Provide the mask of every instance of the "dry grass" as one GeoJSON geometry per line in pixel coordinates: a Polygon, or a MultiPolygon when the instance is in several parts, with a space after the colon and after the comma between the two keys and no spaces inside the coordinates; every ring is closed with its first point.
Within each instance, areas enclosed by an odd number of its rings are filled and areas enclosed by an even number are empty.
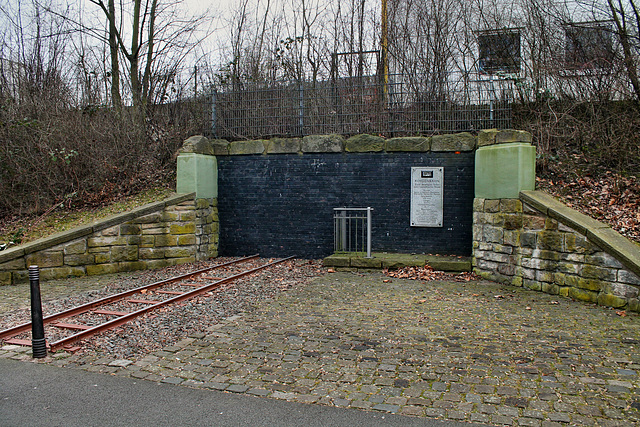
{"type": "Polygon", "coordinates": [[[139,193],[119,199],[98,208],[67,209],[62,205],[48,213],[38,216],[18,217],[0,224],[0,245],[5,244],[9,246],[16,244],[23,244],[55,233],[72,229],[78,226],[104,218],[117,213],[125,212],[134,208],[166,198],[174,192],[169,187],[156,187],[147,189],[139,193]]]}

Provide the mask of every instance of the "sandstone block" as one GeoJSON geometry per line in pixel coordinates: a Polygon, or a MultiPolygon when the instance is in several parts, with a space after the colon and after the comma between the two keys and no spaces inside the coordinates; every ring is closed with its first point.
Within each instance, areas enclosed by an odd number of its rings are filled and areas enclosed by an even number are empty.
{"type": "Polygon", "coordinates": [[[599,305],[604,306],[616,308],[624,308],[627,304],[627,299],[614,295],[604,293],[598,294],[598,299],[597,301],[599,305]]]}
{"type": "Polygon", "coordinates": [[[76,254],[72,255],[64,255],[64,264],[68,266],[84,266],[89,264],[93,264],[95,261],[95,255],[91,254],[76,254]]]}
{"type": "Polygon", "coordinates": [[[395,138],[391,138],[386,141],[385,147],[385,151],[390,152],[426,152],[431,150],[431,142],[430,138],[424,137],[397,137],[395,138]]]}
{"type": "Polygon", "coordinates": [[[63,266],[63,260],[64,256],[62,251],[57,251],[53,252],[47,251],[42,251],[40,252],[36,252],[32,254],[27,255],[25,260],[27,268],[30,266],[35,265],[39,266],[40,268],[55,267],[59,267],[63,266]]]}
{"type": "Polygon", "coordinates": [[[301,142],[302,142],[300,138],[273,138],[268,142],[266,150],[267,154],[295,154],[299,152],[301,148],[301,142]]]}
{"type": "Polygon", "coordinates": [[[576,300],[594,303],[598,302],[598,293],[588,290],[570,287],[568,290],[568,296],[576,300]]]}
{"type": "Polygon", "coordinates": [[[173,235],[190,234],[194,234],[196,230],[195,224],[193,223],[188,223],[184,224],[171,224],[169,228],[171,234],[173,235]]]}
{"type": "Polygon", "coordinates": [[[431,150],[435,152],[445,152],[468,151],[473,151],[476,147],[476,137],[469,133],[465,133],[438,135],[433,136],[431,142],[431,150]]]}
{"type": "Polygon", "coordinates": [[[268,141],[260,140],[254,140],[250,141],[237,141],[229,143],[229,155],[240,155],[263,154],[265,151],[265,147],[268,141]]]}
{"type": "Polygon", "coordinates": [[[84,254],[87,250],[87,243],[85,239],[78,241],[69,243],[69,244],[64,245],[64,247],[63,251],[65,255],[69,255],[84,254]]]}
{"type": "Polygon", "coordinates": [[[114,246],[111,250],[111,262],[133,261],[138,259],[138,246],[114,246]]]}
{"type": "Polygon", "coordinates": [[[345,147],[345,151],[350,152],[356,153],[367,152],[381,152],[384,148],[385,142],[384,138],[372,135],[364,134],[360,134],[347,139],[345,147]]]}
{"type": "Polygon", "coordinates": [[[332,134],[330,135],[320,135],[306,136],[302,139],[301,150],[304,153],[336,153],[343,152],[345,141],[341,135],[332,134]]]}

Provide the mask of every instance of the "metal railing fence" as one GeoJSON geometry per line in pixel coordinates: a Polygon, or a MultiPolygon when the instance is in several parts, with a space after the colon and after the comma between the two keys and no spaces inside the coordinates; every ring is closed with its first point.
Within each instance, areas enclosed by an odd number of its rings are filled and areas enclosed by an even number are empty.
{"type": "Polygon", "coordinates": [[[345,253],[366,254],[366,258],[371,258],[372,211],[372,207],[362,208],[343,208],[334,208],[334,253],[345,253]]]}
{"type": "Polygon", "coordinates": [[[370,76],[334,79],[328,81],[262,84],[245,84],[218,88],[211,94],[211,135],[233,140],[275,137],[297,137],[315,134],[339,134],[347,136],[363,133],[379,134],[387,136],[426,135],[511,127],[511,106],[514,94],[512,81],[486,78],[476,74],[473,80],[466,74],[440,82],[414,76],[390,75],[387,83],[381,82],[378,76],[370,76]]]}

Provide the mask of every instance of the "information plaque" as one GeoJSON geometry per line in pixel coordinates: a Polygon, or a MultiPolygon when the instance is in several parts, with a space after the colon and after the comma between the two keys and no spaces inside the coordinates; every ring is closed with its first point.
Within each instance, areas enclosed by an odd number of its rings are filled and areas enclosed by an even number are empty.
{"type": "Polygon", "coordinates": [[[411,167],[411,214],[410,216],[411,226],[418,227],[443,227],[443,167],[411,167]]]}

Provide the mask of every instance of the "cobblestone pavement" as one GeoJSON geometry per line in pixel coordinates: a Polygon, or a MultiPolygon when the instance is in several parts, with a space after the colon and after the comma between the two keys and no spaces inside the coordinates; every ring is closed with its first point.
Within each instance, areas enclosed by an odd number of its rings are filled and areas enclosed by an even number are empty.
{"type": "MultiPolygon", "coordinates": [[[[462,283],[413,281],[388,278],[379,273],[343,273],[329,274],[288,291],[248,312],[210,327],[208,333],[190,337],[139,360],[90,359],[86,355],[59,353],[45,359],[49,363],[185,386],[229,391],[292,401],[366,409],[418,416],[503,425],[530,426],[579,425],[631,425],[640,422],[640,355],[637,351],[640,341],[640,317],[577,302],[555,296],[506,287],[487,281],[462,283]]],[[[0,357],[30,360],[30,353],[13,346],[3,346],[0,357]]]]}

